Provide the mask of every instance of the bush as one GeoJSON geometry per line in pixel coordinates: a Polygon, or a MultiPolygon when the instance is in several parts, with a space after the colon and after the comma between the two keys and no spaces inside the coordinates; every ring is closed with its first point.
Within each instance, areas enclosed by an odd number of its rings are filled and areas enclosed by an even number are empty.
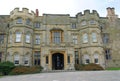
{"type": "Polygon", "coordinates": [[[18,66],[14,68],[10,73],[12,75],[27,74],[38,73],[42,70],[42,67],[40,66],[34,66],[30,67],[22,66],[18,66]]]}
{"type": "Polygon", "coordinates": [[[83,67],[86,65],[80,64],[75,64],[75,70],[83,70],[83,67]]]}
{"type": "Polygon", "coordinates": [[[102,66],[101,68],[101,66],[97,64],[91,63],[92,64],[88,64],[84,66],[83,70],[91,71],[100,70],[104,70],[102,66]]]}
{"type": "Polygon", "coordinates": [[[11,70],[15,67],[14,64],[14,63],[8,61],[6,62],[1,62],[0,65],[0,72],[4,75],[8,75],[11,70]]]}
{"type": "Polygon", "coordinates": [[[78,65],[80,64],[76,65],[75,64],[75,69],[78,70],[91,71],[100,70],[104,70],[100,65],[92,63],[85,65],[78,65]]]}

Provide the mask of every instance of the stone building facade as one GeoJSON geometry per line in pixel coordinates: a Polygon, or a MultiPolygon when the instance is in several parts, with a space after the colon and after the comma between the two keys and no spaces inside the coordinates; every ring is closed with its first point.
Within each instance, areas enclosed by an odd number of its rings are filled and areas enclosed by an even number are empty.
{"type": "Polygon", "coordinates": [[[84,13],[79,13],[74,17],[70,17],[70,15],[68,14],[44,14],[41,16],[39,16],[39,12],[37,8],[35,13],[34,11],[29,12],[29,9],[23,7],[21,12],[18,7],[14,9],[14,10],[10,12],[10,15],[0,15],[0,61],[9,61],[13,62],[16,66],[19,65],[30,66],[41,65],[44,69],[45,70],[63,70],[74,69],[74,64],[83,64],[94,63],[99,64],[103,67],[120,67],[120,35],[120,20],[116,14],[114,8],[107,7],[107,17],[100,17],[96,10],[93,10],[91,13],[90,10],[85,10],[84,13]]]}

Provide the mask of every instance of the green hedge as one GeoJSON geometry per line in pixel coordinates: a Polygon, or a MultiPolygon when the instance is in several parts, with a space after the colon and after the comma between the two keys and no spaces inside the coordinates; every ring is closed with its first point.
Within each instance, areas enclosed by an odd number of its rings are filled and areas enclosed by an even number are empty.
{"type": "Polygon", "coordinates": [[[75,69],[78,70],[91,71],[100,70],[104,70],[103,67],[102,68],[99,64],[89,63],[91,64],[82,65],[84,64],[80,65],[80,64],[75,65],[75,69]]]}
{"type": "Polygon", "coordinates": [[[34,66],[30,67],[22,66],[18,66],[14,68],[10,73],[10,75],[14,75],[27,74],[40,73],[42,69],[42,67],[40,66],[34,66]]]}
{"type": "Polygon", "coordinates": [[[8,61],[6,62],[1,62],[0,65],[0,73],[3,75],[8,75],[15,66],[14,67],[14,63],[8,61]]]}

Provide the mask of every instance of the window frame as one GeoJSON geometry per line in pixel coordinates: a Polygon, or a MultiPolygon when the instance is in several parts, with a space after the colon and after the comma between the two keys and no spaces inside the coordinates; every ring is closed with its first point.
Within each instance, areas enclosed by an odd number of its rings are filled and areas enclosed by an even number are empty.
{"type": "Polygon", "coordinates": [[[31,41],[31,33],[29,32],[27,32],[25,36],[25,41],[26,43],[30,43],[31,41]]]}
{"type": "Polygon", "coordinates": [[[97,33],[93,32],[92,35],[92,42],[97,42],[97,33]]]}
{"type": "Polygon", "coordinates": [[[18,24],[22,24],[23,23],[23,19],[20,17],[18,17],[16,23],[18,24]]]}
{"type": "Polygon", "coordinates": [[[83,35],[83,43],[88,43],[88,35],[89,34],[85,33],[83,35]]]}
{"type": "Polygon", "coordinates": [[[15,35],[16,33],[15,42],[21,42],[22,34],[22,32],[18,31],[17,32],[16,30],[15,35]]]}

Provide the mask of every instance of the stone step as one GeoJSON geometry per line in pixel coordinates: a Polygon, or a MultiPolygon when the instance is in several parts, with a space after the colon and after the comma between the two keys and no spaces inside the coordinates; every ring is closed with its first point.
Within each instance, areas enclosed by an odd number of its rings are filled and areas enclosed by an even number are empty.
{"type": "Polygon", "coordinates": [[[75,70],[45,70],[47,71],[42,71],[42,73],[50,73],[63,72],[75,72],[75,70]]]}

